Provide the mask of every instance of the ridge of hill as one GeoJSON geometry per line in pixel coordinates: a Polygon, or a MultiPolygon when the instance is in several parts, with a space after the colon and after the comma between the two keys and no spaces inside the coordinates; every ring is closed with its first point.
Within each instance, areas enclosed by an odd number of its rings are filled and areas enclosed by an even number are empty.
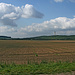
{"type": "Polygon", "coordinates": [[[0,39],[11,39],[11,37],[7,36],[0,36],[0,39]]]}
{"type": "Polygon", "coordinates": [[[0,40],[75,40],[75,35],[54,35],[50,36],[39,36],[35,37],[23,38],[14,38],[7,36],[0,36],[0,40]]]}

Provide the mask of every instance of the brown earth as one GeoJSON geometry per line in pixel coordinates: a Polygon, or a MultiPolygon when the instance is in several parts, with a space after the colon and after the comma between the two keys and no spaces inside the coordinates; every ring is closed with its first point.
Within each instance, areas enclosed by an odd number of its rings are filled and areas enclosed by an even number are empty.
{"type": "Polygon", "coordinates": [[[22,40],[0,40],[0,62],[6,62],[10,63],[13,62],[17,64],[21,64],[26,63],[29,61],[33,62],[37,61],[35,62],[41,62],[42,60],[53,61],[75,61],[75,41],[70,41],[72,40],[68,41],[60,40],[46,41],[36,41],[30,40],[32,41],[22,40]]]}

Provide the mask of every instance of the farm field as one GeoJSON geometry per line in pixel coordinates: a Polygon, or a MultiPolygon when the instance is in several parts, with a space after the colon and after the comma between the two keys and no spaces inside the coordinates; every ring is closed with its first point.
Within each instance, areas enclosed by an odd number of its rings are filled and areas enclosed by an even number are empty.
{"type": "Polygon", "coordinates": [[[29,62],[27,61],[33,62],[34,62],[34,61],[39,63],[40,62],[43,60],[50,61],[75,61],[75,41],[73,40],[74,41],[68,40],[70,41],[66,40],[67,41],[61,40],[56,40],[40,41],[34,40],[36,41],[30,40],[0,40],[0,62],[4,62],[11,63],[13,62],[17,64],[23,64],[29,62]]]}

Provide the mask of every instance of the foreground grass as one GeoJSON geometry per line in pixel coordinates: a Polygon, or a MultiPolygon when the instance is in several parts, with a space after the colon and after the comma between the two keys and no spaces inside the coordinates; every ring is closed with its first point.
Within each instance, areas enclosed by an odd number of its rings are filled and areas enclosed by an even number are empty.
{"type": "Polygon", "coordinates": [[[75,62],[60,62],[62,61],[56,62],[50,62],[42,61],[40,64],[36,63],[32,63],[31,65],[28,61],[28,64],[23,64],[19,65],[12,63],[13,64],[0,63],[0,75],[29,75],[32,74],[30,75],[41,74],[50,74],[63,73],[68,72],[75,71],[75,62]]]}

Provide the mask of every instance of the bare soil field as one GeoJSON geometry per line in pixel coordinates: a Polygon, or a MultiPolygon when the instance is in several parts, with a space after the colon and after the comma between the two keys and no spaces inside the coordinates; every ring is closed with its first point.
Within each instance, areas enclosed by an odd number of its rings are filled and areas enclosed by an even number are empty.
{"type": "Polygon", "coordinates": [[[61,40],[54,40],[48,41],[50,40],[46,41],[36,41],[30,40],[32,41],[28,40],[0,40],[0,62],[6,62],[10,63],[13,62],[17,64],[23,64],[29,62],[27,61],[35,62],[33,61],[40,62],[43,60],[52,61],[75,61],[75,41],[71,41],[71,40],[69,41],[65,40],[67,41],[61,40]],[[37,55],[39,56],[36,56],[37,55]]]}

